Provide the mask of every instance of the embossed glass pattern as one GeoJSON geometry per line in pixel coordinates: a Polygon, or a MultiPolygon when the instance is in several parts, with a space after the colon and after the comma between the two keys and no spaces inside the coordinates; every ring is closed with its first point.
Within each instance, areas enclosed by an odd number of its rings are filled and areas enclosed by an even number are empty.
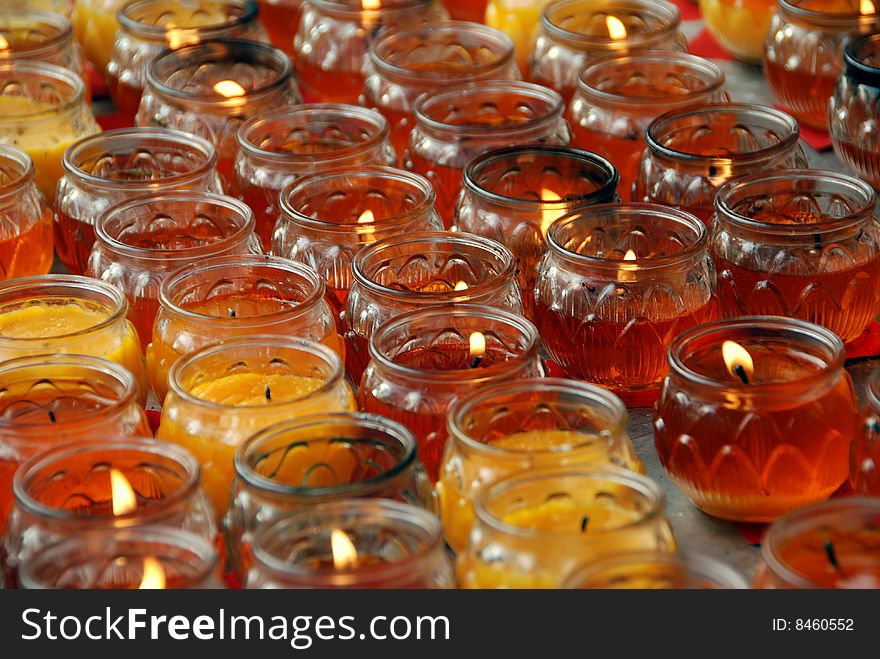
{"type": "Polygon", "coordinates": [[[0,145],[0,281],[35,275],[46,274],[50,269],[53,257],[52,212],[34,182],[34,167],[31,158],[18,148],[0,145]]]}
{"type": "Polygon", "coordinates": [[[851,447],[851,481],[856,492],[862,496],[880,496],[880,369],[875,369],[872,373],[866,388],[867,402],[862,417],[860,429],[851,447]]]}
{"type": "Polygon", "coordinates": [[[600,560],[578,569],[567,578],[562,587],[569,589],[632,589],[636,590],[673,589],[700,590],[705,589],[747,589],[748,585],[742,576],[725,564],[707,556],[692,554],[635,553],[600,560]]]}

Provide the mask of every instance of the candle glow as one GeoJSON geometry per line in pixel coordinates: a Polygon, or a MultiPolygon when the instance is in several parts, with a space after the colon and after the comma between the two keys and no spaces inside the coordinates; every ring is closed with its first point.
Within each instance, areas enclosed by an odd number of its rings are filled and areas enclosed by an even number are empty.
{"type": "Polygon", "coordinates": [[[485,336],[480,331],[475,331],[470,334],[469,341],[469,354],[470,358],[475,360],[484,357],[486,350],[486,345],[485,336]]]}
{"type": "Polygon", "coordinates": [[[745,374],[747,380],[752,377],[754,370],[753,360],[749,352],[743,346],[733,341],[727,340],[722,343],[722,356],[726,367],[729,373],[734,377],[741,378],[741,373],[745,374]]]}
{"type": "Polygon", "coordinates": [[[627,31],[622,21],[614,16],[607,16],[605,21],[611,40],[618,41],[627,38],[627,31]]]}
{"type": "Polygon", "coordinates": [[[144,558],[143,567],[143,577],[137,589],[147,589],[164,590],[166,587],[166,575],[159,561],[155,557],[149,556],[144,558]]]}
{"type": "Polygon", "coordinates": [[[2,35],[0,35],[0,49],[5,49],[9,48],[9,43],[7,39],[2,35]]]}
{"type": "MultiPolygon", "coordinates": [[[[542,235],[546,238],[547,231],[554,221],[564,214],[564,211],[560,209],[544,208],[542,212],[541,229],[542,235]]],[[[553,191],[546,188],[542,188],[541,193],[541,202],[552,202],[561,201],[561,197],[553,191]]]]}
{"type": "Polygon", "coordinates": [[[455,284],[454,289],[456,291],[461,291],[466,290],[469,288],[467,283],[464,281],[459,281],[455,284]]]}
{"type": "Polygon", "coordinates": [[[874,3],[870,0],[861,0],[860,5],[860,15],[873,15],[875,12],[875,7],[874,3]]]}
{"type": "Polygon", "coordinates": [[[128,480],[118,469],[110,468],[111,492],[111,505],[114,516],[119,516],[128,514],[136,510],[137,506],[137,499],[135,493],[128,480]]]}
{"type": "Polygon", "coordinates": [[[357,550],[346,533],[339,529],[334,529],[331,534],[331,547],[334,567],[341,570],[350,568],[356,566],[358,557],[357,550]]]}
{"type": "Polygon", "coordinates": [[[245,95],[246,91],[240,84],[235,81],[226,79],[218,82],[213,86],[213,90],[217,93],[227,98],[231,98],[245,95]]]}

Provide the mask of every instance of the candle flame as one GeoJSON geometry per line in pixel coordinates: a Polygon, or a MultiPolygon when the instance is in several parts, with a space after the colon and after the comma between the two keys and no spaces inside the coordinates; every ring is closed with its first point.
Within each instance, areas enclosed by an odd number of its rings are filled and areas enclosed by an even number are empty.
{"type": "Polygon", "coordinates": [[[362,0],[361,4],[363,10],[376,10],[381,8],[381,0],[362,0]]]}
{"type": "Polygon", "coordinates": [[[628,249],[623,258],[623,260],[628,261],[633,261],[637,260],[637,258],[635,253],[632,249],[628,249]]]}
{"type": "MultiPolygon", "coordinates": [[[[545,239],[548,231],[553,222],[564,214],[564,210],[560,209],[544,208],[542,210],[541,231],[545,239]]],[[[546,202],[554,202],[561,201],[561,197],[555,192],[546,188],[542,188],[541,193],[541,201],[546,202]]]]}
{"type": "Polygon", "coordinates": [[[861,0],[860,5],[860,15],[873,15],[876,11],[874,3],[870,0],[861,0]]]}
{"type": "Polygon", "coordinates": [[[7,39],[4,36],[0,35],[0,49],[5,49],[9,48],[9,43],[7,39]]]}
{"type": "Polygon", "coordinates": [[[127,478],[118,469],[110,468],[111,492],[111,505],[114,516],[126,515],[137,509],[137,500],[136,495],[127,478]]]}
{"type": "Polygon", "coordinates": [[[456,291],[461,291],[466,290],[469,288],[468,284],[464,281],[459,281],[455,284],[454,289],[456,291]]]}
{"type": "Polygon", "coordinates": [[[369,210],[365,210],[360,216],[357,221],[358,224],[369,224],[374,222],[375,218],[373,212],[369,210]]]}
{"type": "Polygon", "coordinates": [[[486,351],[486,342],[485,337],[480,331],[475,331],[470,334],[469,341],[469,350],[470,358],[474,359],[483,357],[486,351]]]}
{"type": "Polygon", "coordinates": [[[333,558],[334,567],[337,569],[346,569],[356,565],[358,556],[356,548],[346,533],[339,529],[334,529],[331,534],[331,547],[333,558]]]}
{"type": "Polygon", "coordinates": [[[166,576],[161,564],[156,558],[149,556],[144,559],[143,570],[143,576],[138,589],[147,589],[164,590],[166,587],[166,576]]]}
{"type": "Polygon", "coordinates": [[[238,83],[232,80],[223,80],[218,82],[213,86],[213,90],[217,93],[227,98],[242,96],[246,94],[246,90],[238,83]]]}
{"type": "Polygon", "coordinates": [[[610,38],[615,41],[621,40],[627,38],[627,31],[622,21],[614,16],[606,16],[606,25],[610,38]]]}
{"type": "Polygon", "coordinates": [[[736,371],[738,367],[742,368],[748,378],[752,377],[754,369],[753,359],[748,351],[742,345],[730,340],[725,340],[722,345],[722,354],[723,360],[728,371],[733,377],[739,377],[736,371]]]}

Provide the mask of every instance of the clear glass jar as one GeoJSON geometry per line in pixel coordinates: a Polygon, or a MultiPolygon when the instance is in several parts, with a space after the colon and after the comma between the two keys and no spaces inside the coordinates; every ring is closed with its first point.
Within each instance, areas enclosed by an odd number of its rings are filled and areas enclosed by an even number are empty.
{"type": "Polygon", "coordinates": [[[529,58],[529,79],[557,90],[568,103],[577,87],[577,76],[594,58],[612,53],[627,54],[636,51],[654,50],[687,52],[687,40],[680,31],[681,13],[675,5],[665,0],[556,0],[544,6],[529,58]]]}
{"type": "Polygon", "coordinates": [[[569,127],[563,116],[564,104],[557,92],[532,84],[512,81],[500,81],[451,88],[421,97],[415,107],[416,124],[403,159],[405,166],[430,180],[436,190],[438,211],[447,227],[451,226],[456,202],[462,188],[462,171],[473,159],[494,149],[524,144],[548,144],[567,145],[571,139],[569,127]]]}
{"type": "Polygon", "coordinates": [[[205,488],[221,518],[225,514],[234,477],[233,458],[238,446],[261,430],[273,424],[311,414],[355,410],[352,391],[345,381],[342,361],[336,353],[322,345],[301,339],[273,336],[255,335],[245,339],[231,339],[199,349],[182,357],[174,363],[169,374],[169,392],[165,399],[157,438],[180,445],[192,452],[203,468],[205,488]]]}
{"type": "Polygon", "coordinates": [[[594,465],[576,468],[536,469],[504,478],[484,489],[475,502],[476,519],[465,551],[459,554],[456,567],[460,588],[558,588],[575,567],[597,559],[637,551],[673,552],[676,548],[672,530],[664,514],[665,498],[659,486],[644,476],[616,467],[594,465]]]}
{"type": "Polygon", "coordinates": [[[217,157],[213,145],[198,137],[175,130],[140,128],[125,128],[110,131],[80,140],[64,153],[62,160],[64,173],[52,198],[55,203],[55,239],[59,259],[70,272],[77,274],[85,272],[90,254],[95,243],[95,226],[98,216],[109,206],[138,196],[159,195],[172,190],[184,190],[221,192],[221,185],[215,170],[217,157]]]}
{"type": "Polygon", "coordinates": [[[454,217],[453,230],[469,232],[495,240],[509,248],[516,258],[516,268],[526,317],[534,318],[534,294],[538,265],[546,250],[545,234],[553,221],[578,207],[617,201],[618,172],[610,162],[595,154],[571,148],[552,146],[523,146],[492,151],[475,159],[465,168],[463,180],[464,189],[459,198],[454,217]]]}
{"type": "Polygon", "coordinates": [[[146,69],[150,61],[166,50],[219,38],[243,39],[266,42],[268,38],[262,24],[257,20],[258,6],[251,0],[137,0],[123,5],[118,12],[119,28],[117,32],[111,58],[106,70],[107,86],[117,110],[130,124],[137,113],[145,84],[146,69]]]}
{"type": "Polygon", "coordinates": [[[450,22],[414,29],[390,31],[371,45],[366,66],[362,102],[369,107],[375,108],[387,118],[391,129],[391,141],[398,154],[402,156],[409,142],[414,123],[413,112],[416,100],[424,93],[435,93],[440,89],[478,81],[520,79],[520,73],[514,59],[513,43],[507,35],[495,29],[472,23],[450,22]]]}
{"type": "Polygon", "coordinates": [[[62,155],[69,146],[84,137],[101,131],[86,100],[84,83],[77,75],[67,69],[50,64],[27,61],[0,62],[0,143],[17,147],[29,155],[33,162],[35,173],[34,180],[47,201],[54,201],[56,187],[62,175],[62,155]]]}
{"type": "Polygon", "coordinates": [[[755,576],[753,587],[765,589],[880,589],[880,558],[877,551],[877,538],[880,533],[880,500],[865,498],[841,498],[796,510],[771,525],[762,542],[761,551],[763,560],[755,576]]]}
{"type": "Polygon", "coordinates": [[[719,274],[718,299],[722,316],[769,315],[792,317],[819,324],[833,331],[846,343],[858,338],[880,312],[880,220],[876,217],[877,201],[872,187],[854,177],[823,170],[783,170],[771,173],[759,173],[737,179],[721,189],[716,199],[716,212],[710,235],[710,251],[719,274]]]}
{"type": "Polygon", "coordinates": [[[403,424],[415,435],[419,445],[419,455],[432,481],[436,483],[447,436],[446,419],[449,406],[455,399],[485,384],[520,378],[544,376],[544,371],[539,352],[539,336],[534,326],[523,317],[498,309],[468,304],[439,306],[397,315],[377,328],[369,342],[371,361],[364,372],[359,393],[359,409],[385,416],[403,424]]]}
{"type": "Polygon", "coordinates": [[[516,280],[516,262],[511,252],[499,243],[469,234],[444,232],[402,234],[384,239],[359,252],[353,261],[352,270],[354,277],[346,310],[342,316],[346,345],[347,370],[353,382],[359,382],[370,359],[368,346],[371,336],[382,323],[404,312],[452,304],[472,304],[495,307],[521,315],[523,308],[516,280]]]}
{"type": "Polygon", "coordinates": [[[828,103],[834,92],[835,83],[843,67],[843,49],[853,37],[880,29],[880,14],[876,13],[872,2],[862,2],[861,7],[871,10],[860,13],[860,3],[853,0],[778,0],[778,11],[772,19],[765,46],[764,59],[765,74],[771,90],[777,101],[796,118],[809,126],[823,130],[828,129],[828,103]]]}
{"type": "Polygon", "coordinates": [[[456,587],[451,562],[444,547],[440,522],[429,512],[395,501],[378,499],[324,503],[293,513],[257,534],[254,543],[254,564],[247,578],[247,589],[305,588],[412,589],[447,589],[456,587]],[[344,534],[357,556],[343,563],[347,556],[335,555],[331,538],[344,534]]]}
{"type": "Polygon", "coordinates": [[[24,152],[14,147],[0,145],[0,281],[49,273],[53,259],[52,212],[34,182],[34,168],[32,159],[24,152]]]}
{"type": "Polygon", "coordinates": [[[306,103],[328,102],[357,104],[364,86],[364,71],[370,45],[377,37],[388,30],[437,23],[448,17],[438,0],[385,0],[378,2],[359,0],[307,0],[303,6],[299,28],[294,37],[294,46],[297,74],[306,103]]]}
{"type": "Polygon", "coordinates": [[[836,155],[876,189],[880,191],[880,34],[873,34],[854,41],[845,48],[843,73],[838,79],[829,106],[830,132],[836,155]]]}
{"type": "Polygon", "coordinates": [[[857,426],[856,401],[850,377],[843,367],[844,353],[842,341],[830,331],[803,321],[767,316],[755,316],[711,323],[680,334],[669,350],[670,372],[654,411],[655,446],[662,465],[678,488],[700,509],[713,516],[741,522],[768,522],[791,510],[829,497],[849,476],[849,448],[857,426]]]}
{"type": "Polygon", "coordinates": [[[75,0],[72,18],[73,29],[75,37],[97,73],[102,77],[111,58],[116,35],[119,25],[117,18],[117,12],[128,0],[75,0]]]}
{"type": "Polygon", "coordinates": [[[253,563],[251,545],[255,533],[293,512],[331,501],[374,498],[393,499],[435,512],[435,502],[431,485],[417,456],[415,437],[402,425],[384,417],[362,413],[313,414],[293,421],[278,423],[256,434],[238,449],[235,456],[236,477],[225,522],[234,570],[243,583],[253,563]]]}
{"type": "Polygon", "coordinates": [[[320,274],[327,284],[328,299],[337,315],[344,310],[352,280],[351,264],[356,254],[366,246],[389,236],[442,229],[442,225],[435,209],[435,193],[430,183],[422,177],[405,171],[380,166],[359,166],[310,176],[295,182],[283,190],[280,197],[281,215],[276,225],[272,245],[272,254],[310,265],[320,274]]]}
{"type": "Polygon", "coordinates": [[[298,29],[305,0],[257,0],[259,11],[259,19],[268,33],[269,42],[289,56],[294,64],[296,63],[296,56],[294,48],[294,37],[298,29]]]}
{"type": "Polygon", "coordinates": [[[570,377],[586,380],[629,396],[657,389],[667,372],[666,352],[673,339],[683,331],[714,318],[717,313],[713,299],[716,283],[715,269],[708,255],[705,225],[692,215],[672,208],[648,204],[613,205],[609,204],[579,209],[552,224],[546,235],[549,249],[540,266],[535,293],[535,316],[545,349],[570,377]]]}
{"type": "Polygon", "coordinates": [[[239,149],[235,165],[237,187],[242,199],[255,211],[257,231],[265,250],[270,250],[275,224],[280,214],[279,201],[281,191],[298,179],[334,168],[352,168],[369,164],[395,166],[397,159],[389,140],[388,121],[375,111],[355,106],[339,104],[304,104],[261,114],[243,123],[238,132],[239,149]]]}
{"type": "Polygon", "coordinates": [[[710,104],[674,111],[661,116],[650,125],[646,137],[647,147],[640,162],[634,188],[634,199],[680,208],[695,215],[708,224],[713,212],[713,203],[719,188],[731,179],[758,171],[808,167],[808,161],[799,141],[800,132],[797,122],[787,114],[766,106],[741,104],[710,104]]]}
{"type": "Polygon", "coordinates": [[[446,540],[453,551],[460,552],[465,548],[474,520],[474,501],[486,487],[504,477],[541,468],[609,464],[644,473],[644,467],[636,454],[627,431],[627,412],[619,398],[599,387],[569,380],[550,378],[534,378],[481,387],[453,402],[446,417],[449,438],[440,468],[440,478],[436,488],[439,497],[446,540]]]}
{"type": "Polygon", "coordinates": [[[620,193],[625,202],[631,200],[640,159],[645,148],[645,133],[656,118],[672,110],[705,103],[728,100],[724,91],[725,75],[715,64],[701,58],[683,53],[646,52],[627,55],[614,55],[597,59],[579,74],[576,90],[567,113],[573,135],[574,146],[600,154],[615,164],[620,174],[620,193]]]}
{"type": "Polygon", "coordinates": [[[138,385],[138,397],[141,403],[146,401],[147,389],[141,346],[135,328],[127,319],[128,303],[123,293],[114,287],[87,277],[68,275],[44,275],[38,277],[22,278],[0,284],[0,362],[14,358],[43,354],[76,354],[100,357],[119,364],[133,374],[138,385]]]}
{"type": "Polygon", "coordinates": [[[300,103],[300,96],[289,59],[284,53],[268,45],[249,41],[220,39],[182,47],[158,56],[147,65],[146,84],[136,119],[136,125],[178,129],[204,138],[214,145],[218,154],[217,168],[227,191],[235,192],[234,160],[238,149],[236,135],[239,127],[247,119],[269,110],[300,103]]]}
{"type": "Polygon", "coordinates": [[[686,589],[691,590],[714,589],[748,589],[748,585],[741,575],[725,564],[707,556],[692,554],[649,553],[630,554],[600,560],[581,567],[571,574],[561,586],[567,589],[686,589]]]}
{"type": "Polygon", "coordinates": [[[858,433],[850,449],[851,482],[857,494],[861,496],[880,496],[880,369],[875,369],[871,375],[866,388],[867,403],[864,409],[858,433]]]}
{"type": "Polygon", "coordinates": [[[772,18],[777,10],[777,0],[699,0],[700,10],[707,30],[718,43],[738,60],[751,64],[760,64],[764,55],[765,41],[772,18]]]}

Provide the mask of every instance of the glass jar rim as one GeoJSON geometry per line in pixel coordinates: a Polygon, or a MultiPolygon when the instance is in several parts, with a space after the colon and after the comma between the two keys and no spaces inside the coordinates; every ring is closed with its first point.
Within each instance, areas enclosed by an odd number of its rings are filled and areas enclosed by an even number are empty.
{"type": "Polygon", "coordinates": [[[614,416],[613,433],[625,432],[628,416],[626,408],[621,400],[607,389],[581,381],[558,378],[522,378],[483,386],[470,393],[456,398],[450,405],[447,416],[447,427],[450,441],[459,442],[472,452],[497,459],[507,458],[517,460],[534,455],[549,456],[553,455],[570,456],[589,450],[596,444],[594,440],[573,445],[562,450],[558,448],[514,449],[500,447],[475,439],[464,428],[464,420],[475,408],[488,403],[495,397],[515,394],[524,390],[530,392],[568,394],[578,398],[584,407],[600,407],[614,416]]]}
{"type": "Polygon", "coordinates": [[[123,191],[148,191],[157,187],[176,186],[188,183],[212,172],[216,166],[217,156],[216,148],[206,140],[198,136],[174,129],[160,128],[133,127],[109,130],[82,138],[67,148],[62,155],[62,166],[66,175],[70,176],[83,183],[123,191]],[[183,149],[204,156],[204,161],[188,172],[173,173],[160,179],[138,180],[117,180],[92,174],[80,168],[77,163],[81,161],[84,152],[102,146],[108,150],[114,148],[114,143],[118,143],[122,146],[129,142],[135,147],[138,140],[152,140],[162,145],[179,150],[183,149]]]}
{"type": "Polygon", "coordinates": [[[876,410],[880,410],[880,368],[875,368],[870,375],[868,381],[866,389],[869,404],[876,410]]]}
{"type": "Polygon", "coordinates": [[[478,520],[499,533],[534,539],[572,536],[584,537],[580,530],[539,530],[524,528],[507,523],[489,511],[489,504],[492,499],[506,490],[533,482],[557,480],[564,478],[586,478],[611,482],[638,494],[648,502],[649,507],[640,518],[610,529],[591,530],[591,535],[611,534],[643,525],[663,515],[666,501],[663,491],[656,482],[640,474],[619,467],[598,464],[577,468],[543,468],[515,474],[501,478],[479,492],[474,502],[474,509],[478,520]]]}
{"type": "Polygon", "coordinates": [[[805,0],[777,0],[779,10],[782,15],[794,19],[798,19],[811,24],[829,28],[851,29],[856,28],[864,24],[876,23],[880,18],[880,14],[863,14],[859,11],[847,12],[826,12],[805,8],[800,6],[805,0]]]}
{"type": "Polygon", "coordinates": [[[854,78],[858,84],[875,87],[880,87],[880,59],[877,65],[870,65],[864,61],[863,49],[867,47],[873,47],[875,53],[880,55],[880,32],[863,36],[847,44],[844,50],[844,64],[845,74],[854,78]]]}
{"type": "Polygon", "coordinates": [[[675,33],[681,24],[681,13],[677,6],[666,0],[616,0],[612,3],[589,0],[555,0],[544,6],[540,15],[540,26],[555,39],[577,44],[583,51],[617,44],[626,45],[627,49],[647,44],[675,33]],[[607,37],[588,35],[568,30],[555,23],[551,17],[551,13],[581,4],[595,5],[595,10],[610,10],[616,7],[620,8],[634,9],[650,14],[664,23],[653,31],[628,34],[622,39],[616,41],[607,37]]]}
{"type": "Polygon", "coordinates": [[[136,36],[141,39],[164,43],[170,29],[179,35],[204,40],[223,36],[235,29],[256,21],[258,14],[258,7],[255,1],[249,0],[215,0],[230,8],[236,7],[242,9],[238,15],[230,16],[223,22],[197,26],[176,26],[172,27],[152,24],[140,21],[132,14],[164,0],[136,0],[132,2],[126,2],[116,11],[116,19],[120,26],[120,30],[136,36]]]}
{"type": "Polygon", "coordinates": [[[13,164],[16,168],[15,177],[0,185],[0,202],[19,194],[33,181],[35,172],[32,159],[25,151],[13,146],[0,144],[0,168],[5,163],[13,164]]]}
{"type": "Polygon", "coordinates": [[[311,4],[324,13],[340,16],[352,20],[373,16],[393,16],[407,13],[427,8],[434,4],[435,0],[392,0],[392,2],[382,2],[377,9],[364,9],[361,0],[308,0],[311,4]]]}
{"type": "Polygon", "coordinates": [[[32,45],[14,46],[11,50],[13,59],[38,60],[55,50],[61,49],[73,41],[73,31],[71,21],[65,16],[57,13],[35,9],[26,9],[1,12],[0,19],[4,17],[8,18],[35,19],[47,24],[56,29],[56,32],[43,41],[32,45]]]}
{"type": "MultiPolygon", "coordinates": [[[[373,491],[407,470],[416,462],[417,450],[416,439],[410,430],[398,422],[382,416],[365,412],[338,412],[334,413],[315,413],[271,425],[253,435],[235,450],[233,462],[236,475],[251,487],[271,495],[294,496],[317,501],[326,497],[356,496],[360,493],[373,491]],[[374,432],[373,441],[378,433],[399,444],[404,450],[399,460],[393,467],[370,479],[340,485],[314,487],[290,485],[267,478],[254,470],[254,462],[264,444],[272,442],[276,437],[311,428],[331,425],[336,426],[357,426],[374,432]]],[[[327,441],[322,438],[299,440],[291,444],[306,445],[314,441],[327,441]]]]}
{"type": "MultiPolygon", "coordinates": [[[[18,72],[22,72],[36,77],[49,78],[68,86],[72,91],[68,99],[47,109],[16,115],[0,115],[0,125],[19,124],[24,121],[31,122],[36,122],[58,116],[77,107],[85,102],[85,85],[82,79],[71,70],[52,64],[40,61],[22,60],[13,60],[8,62],[0,62],[0,77],[18,72]]],[[[29,94],[17,97],[30,98],[29,94]]]]}

